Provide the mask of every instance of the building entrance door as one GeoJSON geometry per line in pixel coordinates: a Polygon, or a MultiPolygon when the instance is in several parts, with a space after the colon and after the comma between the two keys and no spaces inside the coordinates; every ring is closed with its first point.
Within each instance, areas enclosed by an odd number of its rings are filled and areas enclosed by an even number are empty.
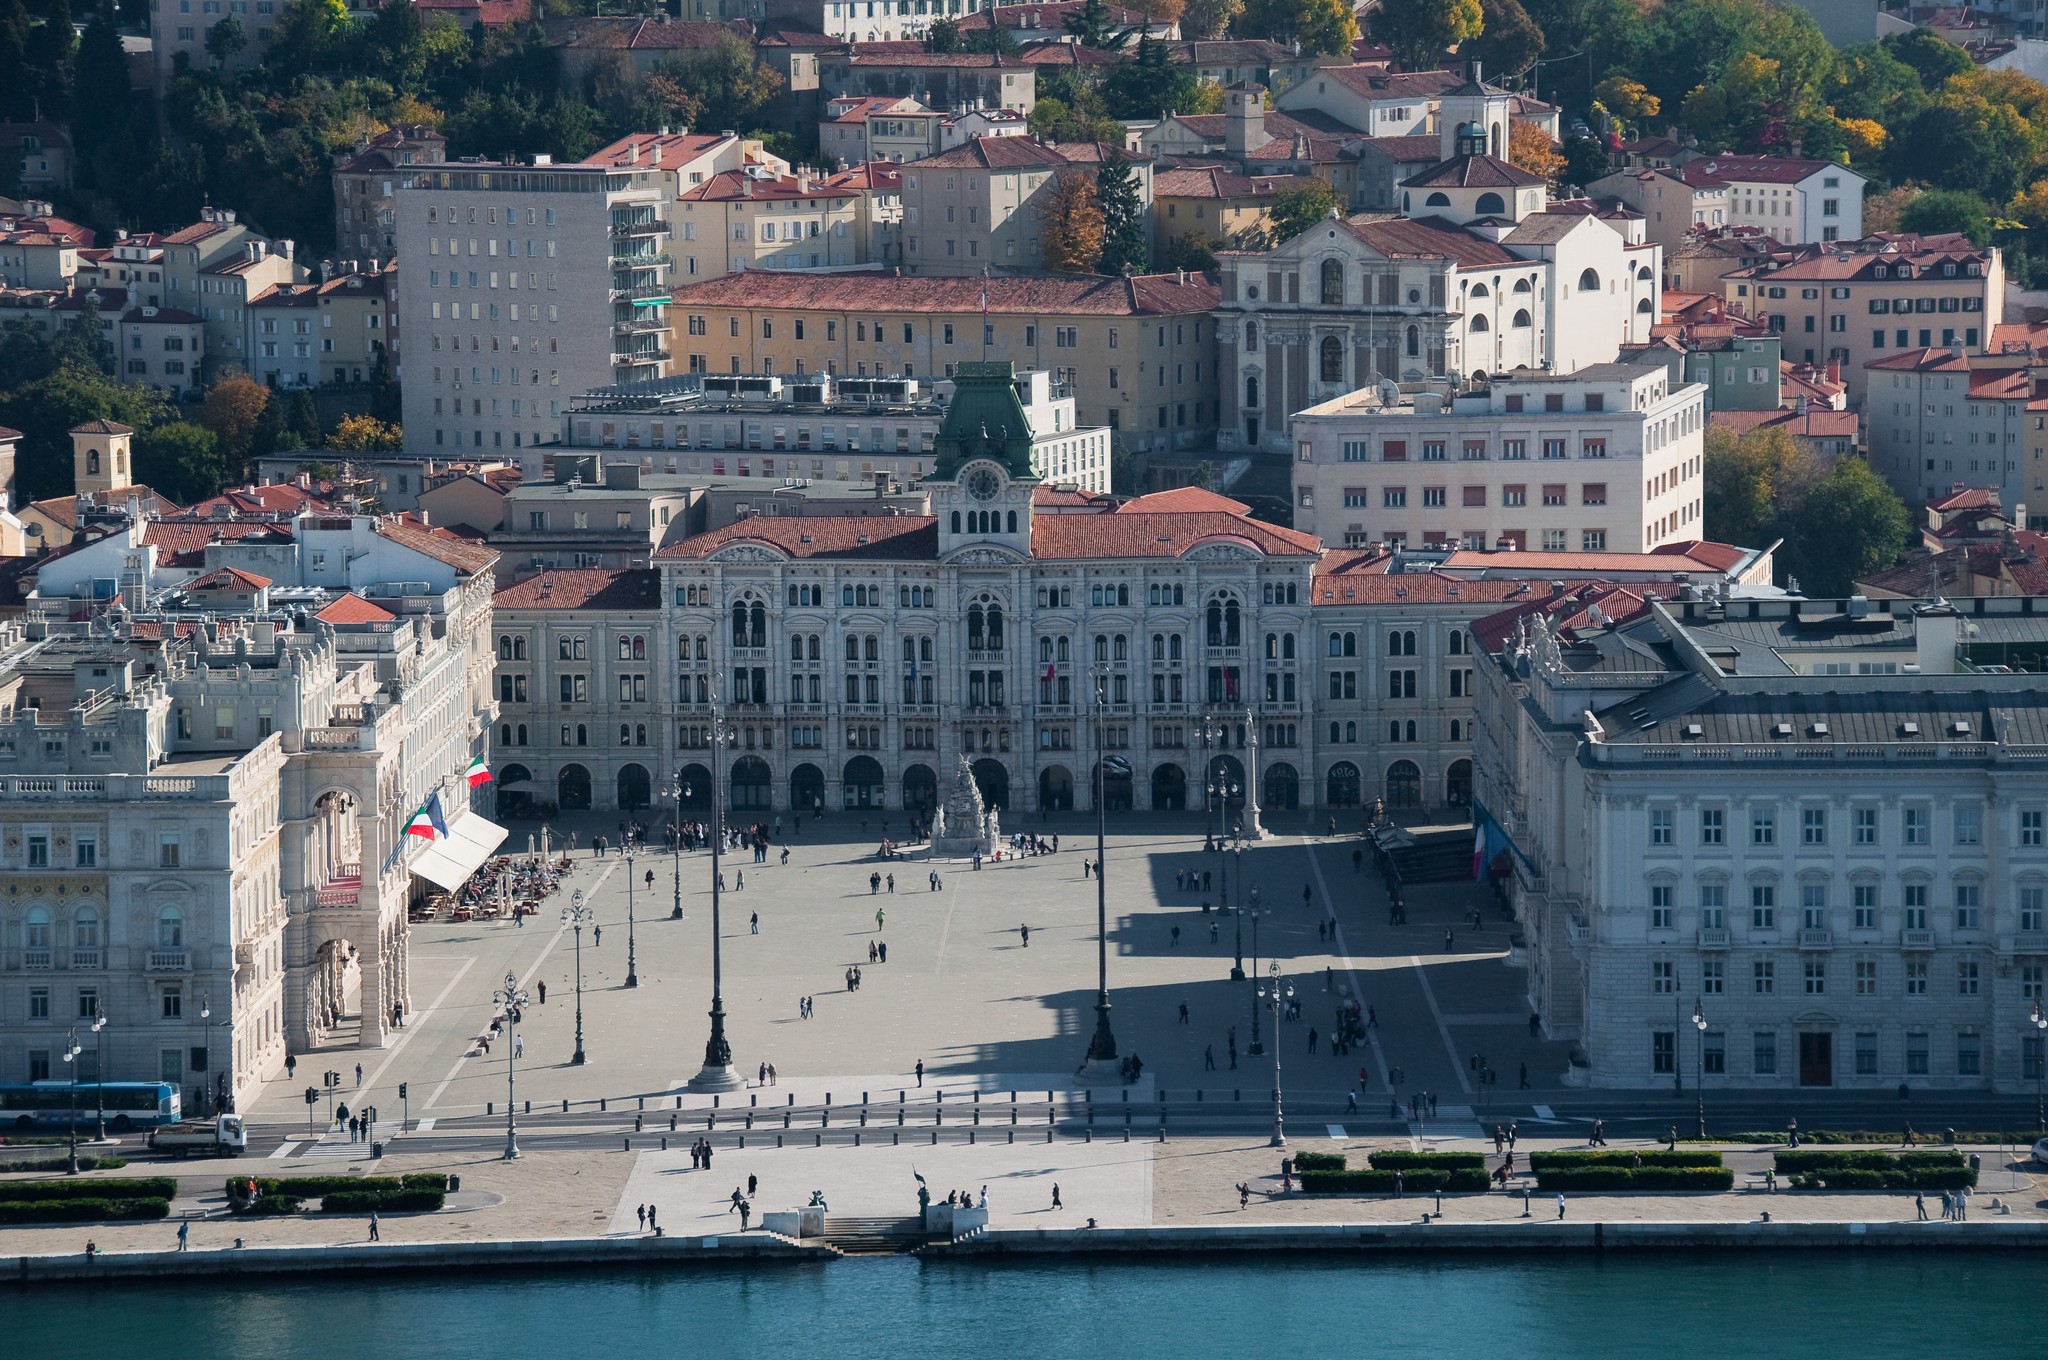
{"type": "Polygon", "coordinates": [[[1832,1086],[1832,1033],[1803,1033],[1799,1034],[1799,1081],[1801,1086],[1814,1087],[1832,1086]]]}

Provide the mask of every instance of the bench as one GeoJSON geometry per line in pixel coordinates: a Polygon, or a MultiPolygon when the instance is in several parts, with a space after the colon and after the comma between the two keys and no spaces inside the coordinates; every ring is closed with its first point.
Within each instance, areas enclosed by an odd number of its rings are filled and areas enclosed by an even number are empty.
{"type": "Polygon", "coordinates": [[[1748,1190],[1773,1189],[1771,1178],[1774,1173],[1767,1171],[1753,1171],[1745,1173],[1745,1183],[1744,1188],[1748,1190]]]}

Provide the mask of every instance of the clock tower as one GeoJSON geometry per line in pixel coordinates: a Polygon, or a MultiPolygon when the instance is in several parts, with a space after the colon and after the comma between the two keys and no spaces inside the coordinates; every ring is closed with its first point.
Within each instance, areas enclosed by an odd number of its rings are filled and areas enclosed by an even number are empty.
{"type": "Polygon", "coordinates": [[[935,469],[927,483],[938,524],[940,557],[971,546],[988,545],[1028,558],[1030,552],[1032,499],[1039,480],[1032,466],[1032,430],[1015,388],[1014,366],[1008,362],[969,362],[955,365],[953,399],[934,441],[935,469]]]}

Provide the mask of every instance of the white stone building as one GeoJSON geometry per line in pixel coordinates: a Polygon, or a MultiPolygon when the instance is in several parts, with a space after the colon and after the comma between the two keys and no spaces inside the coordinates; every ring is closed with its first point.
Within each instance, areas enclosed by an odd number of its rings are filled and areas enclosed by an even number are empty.
{"type": "Polygon", "coordinates": [[[1530,1004],[1552,1036],[1576,1038],[1588,1065],[1567,1080],[1650,1088],[1692,1081],[1697,1068],[1710,1088],[2031,1089],[2041,1069],[2041,1037],[2030,1021],[2048,968],[2048,860],[2043,853],[2048,787],[2035,767],[2048,747],[2048,714],[2036,676],[1986,668],[2016,644],[2039,650],[2045,629],[2024,600],[1970,600],[1962,613],[1941,602],[1693,599],[1658,604],[1623,625],[1586,617],[1561,630],[1529,619],[1481,669],[1477,796],[1500,832],[1488,840],[1496,872],[1505,876],[1530,955],[1530,1004]]]}
{"type": "Polygon", "coordinates": [[[1296,524],[1330,542],[1356,547],[1377,543],[1578,552],[1646,552],[1667,543],[1700,537],[1705,388],[1697,383],[1675,386],[1661,363],[1637,361],[1602,364],[1559,376],[1523,370],[1498,376],[1485,391],[1448,397],[1439,392],[1383,393],[1368,387],[1302,411],[1294,417],[1296,524]]]}

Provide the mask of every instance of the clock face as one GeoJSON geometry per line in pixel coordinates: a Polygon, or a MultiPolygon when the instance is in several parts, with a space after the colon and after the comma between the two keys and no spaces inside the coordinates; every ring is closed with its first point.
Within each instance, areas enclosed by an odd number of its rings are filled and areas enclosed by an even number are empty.
{"type": "Polygon", "coordinates": [[[1001,481],[996,473],[985,468],[977,468],[969,473],[965,481],[966,489],[969,495],[979,501],[990,501],[997,497],[1001,490],[1001,481]]]}

